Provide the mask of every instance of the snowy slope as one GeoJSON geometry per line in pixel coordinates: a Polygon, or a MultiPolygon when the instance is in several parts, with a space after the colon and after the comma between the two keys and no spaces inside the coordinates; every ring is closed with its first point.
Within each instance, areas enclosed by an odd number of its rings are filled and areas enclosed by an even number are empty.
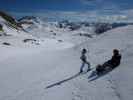
{"type": "MultiPolygon", "coordinates": [[[[81,36],[82,34],[82,37],[85,37],[86,34],[88,37],[89,39],[93,33],[94,35],[92,27],[85,27],[84,25],[80,25],[80,28],[73,30],[70,29],[70,25],[65,25],[67,26],[63,28],[59,27],[59,24],[63,24],[64,23],[56,22],[46,22],[42,20],[41,19],[41,18],[34,17],[36,18],[32,19],[24,19],[19,22],[24,24],[22,24],[22,25],[24,29],[34,36],[39,37],[39,38],[42,37],[52,38],[56,39],[63,40],[65,41],[66,39],[71,38],[77,36],[81,36]],[[29,22],[33,24],[28,24],[26,23],[30,23],[29,22]]],[[[76,24],[78,25],[78,23],[73,23],[76,24]]]]}
{"type": "MultiPolygon", "coordinates": [[[[132,85],[133,81],[132,66],[133,55],[132,50],[133,52],[133,26],[126,26],[128,27],[119,28],[109,31],[99,36],[89,39],[77,37],[67,36],[65,40],[66,36],[62,36],[65,42],[61,42],[57,41],[59,39],[47,39],[43,38],[43,43],[39,46],[32,46],[25,48],[25,46],[17,45],[11,47],[0,45],[0,55],[2,56],[0,59],[0,100],[132,100],[133,96],[132,97],[133,89],[132,85]],[[80,52],[83,47],[87,47],[89,51],[88,56],[92,66],[90,67],[95,67],[95,65],[100,64],[107,60],[111,57],[113,48],[119,48],[122,54],[122,62],[120,66],[110,73],[96,80],[89,82],[88,76],[90,76],[91,72],[79,76],[60,85],[47,89],[46,87],[59,81],[63,80],[72,76],[79,72],[79,67],[80,69],[81,63],[79,58],[80,56],[80,52]]],[[[10,38],[13,40],[12,43],[18,42],[17,38],[10,38]]],[[[2,42],[5,40],[1,40],[2,42]]],[[[61,37],[56,37],[59,38],[61,37]]],[[[6,39],[9,40],[11,39],[6,39]]]]}
{"type": "Polygon", "coordinates": [[[1,32],[0,40],[0,44],[7,43],[11,44],[10,45],[10,46],[15,47],[27,47],[25,48],[32,47],[38,47],[43,46],[45,48],[49,49],[49,44],[51,48],[51,46],[55,47],[54,49],[56,49],[56,47],[53,45],[57,45],[56,44],[62,47],[63,47],[64,44],[69,45],[69,44],[71,45],[73,44],[65,42],[59,43],[61,42],[56,39],[51,39],[44,37],[46,38],[42,38],[42,39],[35,36],[34,35],[34,34],[38,34],[38,30],[41,34],[43,31],[39,28],[39,24],[35,25],[38,26],[37,31],[35,31],[35,29],[33,34],[31,34],[27,32],[22,30],[18,30],[14,28],[9,25],[8,24],[6,20],[0,16],[0,24],[2,25],[3,31],[4,32],[1,32]]]}

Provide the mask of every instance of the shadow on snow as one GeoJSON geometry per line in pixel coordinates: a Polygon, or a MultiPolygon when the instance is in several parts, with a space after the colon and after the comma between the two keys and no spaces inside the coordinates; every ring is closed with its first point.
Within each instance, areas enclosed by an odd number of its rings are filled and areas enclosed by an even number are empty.
{"type": "Polygon", "coordinates": [[[71,80],[83,74],[85,74],[93,69],[92,67],[89,71],[84,72],[80,73],[82,72],[79,72],[76,74],[70,77],[60,81],[47,86],[45,89],[48,89],[62,84],[69,81],[70,80],[71,80]]]}
{"type": "Polygon", "coordinates": [[[46,87],[46,89],[51,88],[55,86],[61,85],[61,84],[73,79],[80,75],[81,73],[80,72],[70,77],[63,80],[50,85],[46,87]]]}

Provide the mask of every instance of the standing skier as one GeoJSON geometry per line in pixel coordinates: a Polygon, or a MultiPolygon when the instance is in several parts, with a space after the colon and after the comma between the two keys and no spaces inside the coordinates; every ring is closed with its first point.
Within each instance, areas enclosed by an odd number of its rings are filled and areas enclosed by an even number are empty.
{"type": "Polygon", "coordinates": [[[82,49],[81,55],[80,59],[82,60],[82,65],[80,69],[80,72],[83,72],[83,69],[86,63],[88,66],[88,70],[87,71],[91,70],[90,69],[90,64],[87,60],[87,59],[86,55],[87,51],[86,49],[82,49]]]}

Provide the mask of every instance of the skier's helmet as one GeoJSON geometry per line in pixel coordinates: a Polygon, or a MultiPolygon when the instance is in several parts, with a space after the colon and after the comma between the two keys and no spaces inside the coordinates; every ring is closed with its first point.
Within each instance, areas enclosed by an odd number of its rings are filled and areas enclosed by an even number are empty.
{"type": "Polygon", "coordinates": [[[86,53],[87,51],[84,47],[82,50],[82,53],[86,53]]]}

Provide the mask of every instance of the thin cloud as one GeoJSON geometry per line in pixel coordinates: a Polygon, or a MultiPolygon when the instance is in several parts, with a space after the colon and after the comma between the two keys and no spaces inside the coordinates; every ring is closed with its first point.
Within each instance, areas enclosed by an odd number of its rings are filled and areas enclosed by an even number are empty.
{"type": "Polygon", "coordinates": [[[133,10],[130,10],[118,11],[114,13],[105,13],[105,11],[100,11],[96,10],[94,11],[87,11],[83,12],[77,11],[78,12],[74,11],[49,11],[43,10],[45,11],[41,11],[36,13],[29,12],[23,13],[15,12],[11,14],[13,14],[20,17],[21,16],[40,16],[38,17],[48,20],[46,19],[59,20],[57,21],[61,20],[65,20],[78,21],[99,21],[104,22],[102,21],[107,22],[125,22],[123,21],[128,22],[133,22],[133,18],[132,20],[133,15],[133,13],[132,15],[133,10]]]}

